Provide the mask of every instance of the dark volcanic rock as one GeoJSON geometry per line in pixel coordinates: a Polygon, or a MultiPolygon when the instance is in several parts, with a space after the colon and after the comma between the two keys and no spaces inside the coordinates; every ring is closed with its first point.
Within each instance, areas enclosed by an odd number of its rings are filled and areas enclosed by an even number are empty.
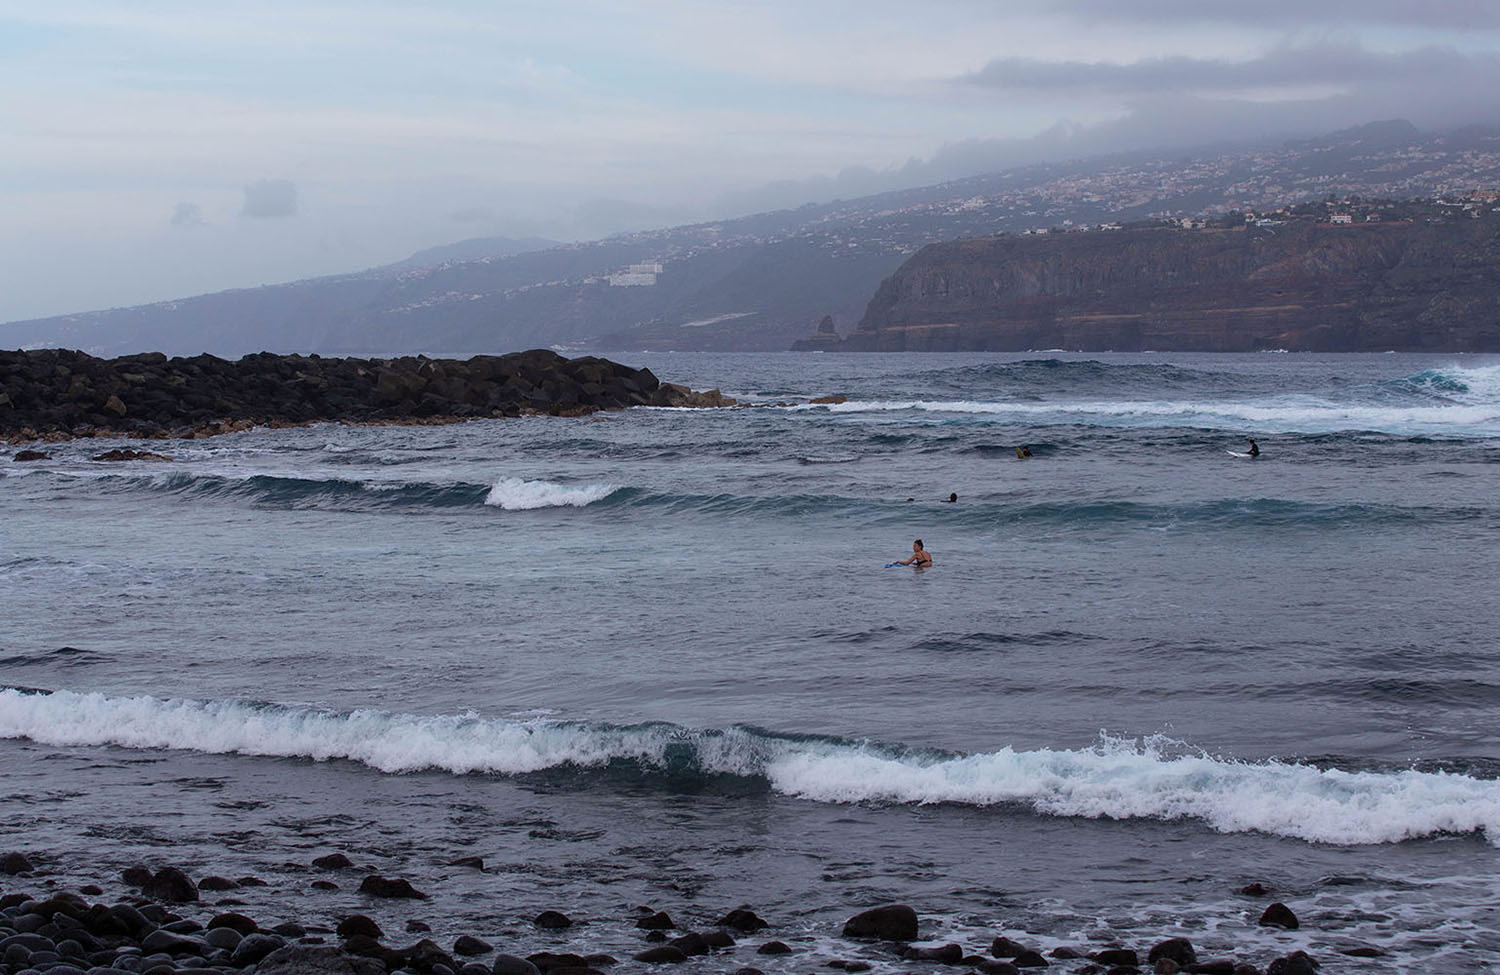
{"type": "Polygon", "coordinates": [[[33,870],[33,865],[24,854],[17,852],[10,852],[0,857],[0,873],[13,875],[33,870]]]}
{"type": "Polygon", "coordinates": [[[335,933],[341,938],[347,939],[357,934],[366,936],[373,939],[380,939],[384,932],[374,920],[363,914],[356,914],[345,917],[339,922],[335,933]]]}
{"type": "Polygon", "coordinates": [[[1305,952],[1299,950],[1286,957],[1278,958],[1271,962],[1266,971],[1266,975],[1318,975],[1319,963],[1305,952]]]}
{"type": "Polygon", "coordinates": [[[906,905],[897,904],[875,908],[860,913],[846,921],[842,931],[843,937],[891,941],[912,941],[918,938],[918,919],[914,910],[906,905]]]}
{"type": "Polygon", "coordinates": [[[1095,952],[1092,956],[1093,960],[1105,965],[1116,966],[1135,966],[1139,964],[1139,960],[1137,952],[1131,949],[1113,948],[1106,948],[1095,952]]]}
{"type": "Polygon", "coordinates": [[[184,872],[177,868],[168,866],[160,869],[146,882],[141,885],[142,890],[145,895],[154,899],[176,903],[185,903],[196,902],[199,898],[198,889],[184,872]]]}
{"type": "Polygon", "coordinates": [[[1047,967],[1049,963],[1041,954],[1033,950],[1025,950],[1011,959],[1011,963],[1018,968],[1036,968],[1047,967]]]}
{"type": "Polygon", "coordinates": [[[1197,961],[1196,951],[1188,939],[1180,937],[1175,937],[1159,943],[1152,947],[1148,954],[1148,963],[1155,964],[1158,960],[1166,958],[1181,966],[1191,965],[1197,961]]]}
{"type": "Polygon", "coordinates": [[[776,955],[790,954],[793,950],[783,942],[779,941],[771,941],[760,946],[757,950],[757,954],[776,955]]]}
{"type": "Polygon", "coordinates": [[[456,939],[453,951],[458,955],[471,956],[485,954],[493,950],[493,945],[480,939],[467,935],[462,935],[456,939]]]}
{"type": "Polygon", "coordinates": [[[197,885],[199,890],[216,891],[220,891],[238,888],[239,885],[234,881],[229,879],[217,876],[208,876],[199,880],[197,885]]]}
{"type": "Polygon", "coordinates": [[[51,455],[40,451],[29,449],[24,449],[13,455],[13,461],[18,462],[29,462],[47,460],[51,460],[51,455]]]}
{"type": "Polygon", "coordinates": [[[572,920],[561,912],[553,910],[546,910],[537,915],[532,921],[536,926],[545,929],[564,929],[572,926],[572,920]]]}
{"type": "MultiPolygon", "coordinates": [[[[701,407],[735,405],[715,389],[702,393],[660,382],[651,372],[592,357],[569,359],[547,350],[456,360],[435,360],[420,356],[368,360],[256,354],[231,362],[205,355],[171,359],[155,354],[101,360],[76,351],[51,349],[0,353],[0,433],[16,442],[58,435],[205,436],[267,426],[317,422],[430,423],[537,413],[576,416],[603,410],[649,405],[701,407]]],[[[165,460],[170,458],[142,451],[116,450],[96,456],[101,460],[165,460]]]]}
{"type": "Polygon", "coordinates": [[[232,912],[226,912],[215,916],[207,923],[207,930],[214,930],[220,928],[228,928],[234,930],[243,936],[255,933],[258,929],[257,923],[246,915],[232,912]]]}
{"type": "Polygon", "coordinates": [[[634,960],[649,963],[681,963],[686,961],[688,956],[679,949],[671,945],[660,945],[645,950],[635,955],[634,960]]]}
{"type": "Polygon", "coordinates": [[[255,933],[246,936],[235,949],[231,955],[231,962],[235,967],[242,968],[260,961],[287,943],[281,936],[255,933]]]}
{"type": "Polygon", "coordinates": [[[494,975],[540,975],[540,969],[528,959],[509,954],[501,953],[495,958],[492,971],[494,975]]]}
{"type": "Polygon", "coordinates": [[[467,867],[483,871],[485,867],[483,859],[477,856],[464,856],[448,862],[447,866],[462,867],[467,867]]]}
{"type": "Polygon", "coordinates": [[[330,870],[345,869],[353,866],[352,862],[344,853],[334,853],[316,858],[312,861],[312,865],[321,869],[330,870]]]}
{"type": "Polygon", "coordinates": [[[387,898],[426,899],[427,895],[417,890],[406,880],[397,878],[386,878],[375,875],[364,877],[358,891],[375,897],[387,898]]]}
{"type": "Polygon", "coordinates": [[[279,948],[264,957],[254,969],[255,975],[383,975],[386,970],[381,964],[371,959],[348,957],[337,948],[328,946],[288,945],[279,948]]]}
{"type": "Polygon", "coordinates": [[[636,928],[652,931],[670,930],[675,928],[675,924],[666,912],[656,911],[636,921],[636,928]]]}
{"type": "Polygon", "coordinates": [[[754,933],[767,927],[768,923],[745,906],[729,911],[717,924],[722,927],[728,927],[746,933],[754,933]]]}
{"type": "Polygon", "coordinates": [[[951,965],[959,963],[965,957],[962,947],[956,944],[949,944],[940,947],[928,948],[909,946],[902,956],[905,960],[934,962],[951,965]]]}
{"type": "Polygon", "coordinates": [[[1300,925],[1296,915],[1284,904],[1280,902],[1274,902],[1265,909],[1258,922],[1259,926],[1272,926],[1292,930],[1298,929],[1300,925]]]}
{"type": "Polygon", "coordinates": [[[1028,950],[1026,946],[1007,937],[999,936],[993,940],[990,951],[993,956],[1000,959],[1013,958],[1028,950]]]}

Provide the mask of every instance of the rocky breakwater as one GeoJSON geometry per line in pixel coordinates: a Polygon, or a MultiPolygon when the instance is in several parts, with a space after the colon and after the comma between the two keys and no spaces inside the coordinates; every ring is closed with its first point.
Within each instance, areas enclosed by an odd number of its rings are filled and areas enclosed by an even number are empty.
{"type": "Polygon", "coordinates": [[[0,434],[13,442],[86,436],[205,436],[263,425],[278,426],[325,422],[384,423],[441,423],[473,418],[540,414],[573,416],[633,406],[714,407],[736,404],[715,390],[702,393],[658,380],[652,372],[593,357],[570,359],[546,350],[455,360],[431,359],[421,356],[386,359],[330,358],[262,353],[230,361],[207,355],[182,359],[151,353],[104,360],[74,350],[0,351],[0,434]]]}
{"type": "Polygon", "coordinates": [[[923,248],[880,286],[855,332],[840,342],[818,346],[841,351],[1019,351],[1057,348],[1088,351],[1500,351],[1500,213],[1486,211],[1476,216],[1436,222],[1398,222],[1336,225],[1297,219],[1278,226],[1190,230],[1151,227],[962,240],[923,248]]]}

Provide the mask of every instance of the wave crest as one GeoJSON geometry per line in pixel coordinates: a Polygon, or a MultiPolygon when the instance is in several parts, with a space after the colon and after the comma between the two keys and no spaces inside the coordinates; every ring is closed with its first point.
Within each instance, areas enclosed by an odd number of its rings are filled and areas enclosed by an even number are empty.
{"type": "Polygon", "coordinates": [[[133,748],[187,749],[209,753],[356,761],[389,774],[437,768],[458,774],[510,775],[588,769],[606,777],[622,769],[700,779],[727,776],[758,780],[774,792],[818,802],[956,803],[979,806],[1014,805],[1044,815],[1114,819],[1199,820],[1222,832],[1255,831],[1314,842],[1357,844],[1393,842],[1443,833],[1483,832],[1500,843],[1500,780],[1447,771],[1337,769],[1275,760],[1252,762],[1215,757],[1161,737],[1141,741],[1103,736],[1089,749],[1012,749],[966,755],[823,737],[780,735],[745,727],[701,731],[663,723],[622,727],[545,719],[505,720],[474,715],[420,716],[365,709],[348,712],[232,701],[166,699],[0,689],[0,737],[25,738],[51,745],[114,745],[133,748]]]}
{"type": "Polygon", "coordinates": [[[601,484],[569,485],[543,480],[530,481],[517,478],[503,477],[491,487],[484,504],[506,510],[530,510],[551,507],[583,507],[606,498],[621,488],[617,485],[607,483],[601,484]]]}

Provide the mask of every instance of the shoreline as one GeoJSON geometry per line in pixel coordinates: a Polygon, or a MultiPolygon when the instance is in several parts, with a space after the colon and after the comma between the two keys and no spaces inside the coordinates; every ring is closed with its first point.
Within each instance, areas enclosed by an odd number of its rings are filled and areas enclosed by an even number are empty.
{"type": "MultiPolygon", "coordinates": [[[[1245,951],[1202,950],[1182,935],[1142,944],[1098,930],[1095,944],[1046,947],[1023,932],[995,926],[990,943],[950,943],[909,905],[852,906],[841,930],[813,931],[786,927],[760,917],[749,903],[707,914],[687,902],[637,907],[614,918],[574,918],[550,908],[519,924],[496,923],[486,928],[442,922],[441,891],[419,890],[406,880],[362,869],[340,851],[283,866],[309,878],[304,886],[313,893],[357,889],[362,911],[308,910],[276,922],[264,915],[288,913],[249,905],[240,895],[277,886],[253,875],[235,879],[209,874],[195,880],[175,865],[131,866],[116,877],[68,887],[42,854],[9,851],[0,857],[0,975],[53,971],[60,975],[208,975],[212,973],[363,975],[404,972],[457,975],[608,975],[612,971],[668,970],[687,961],[687,970],[753,974],[814,968],[853,973],[916,964],[933,972],[959,967],[986,975],[1012,975],[1054,967],[1073,975],[1202,973],[1206,975],[1311,975],[1321,963],[1303,951],[1251,960],[1245,951]],[[432,906],[425,921],[409,908],[432,906]],[[705,919],[697,925],[683,922],[689,915],[705,919]]],[[[1274,901],[1262,912],[1259,926],[1295,930],[1299,921],[1288,906],[1274,901]]],[[[1370,945],[1327,952],[1361,960],[1387,955],[1370,945]]],[[[449,868],[485,873],[485,861],[472,856],[450,860],[449,868]]],[[[1269,891],[1255,883],[1238,891],[1249,898],[1268,898],[1269,891]]]]}

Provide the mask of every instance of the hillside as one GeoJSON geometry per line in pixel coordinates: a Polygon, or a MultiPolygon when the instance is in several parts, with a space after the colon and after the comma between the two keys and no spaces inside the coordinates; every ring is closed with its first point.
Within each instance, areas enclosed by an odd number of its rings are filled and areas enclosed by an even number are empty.
{"type": "Polygon", "coordinates": [[[1058,348],[1088,351],[1388,351],[1500,351],[1500,212],[1486,205],[1463,213],[1397,221],[1324,223],[1310,216],[1232,228],[1181,229],[1161,227],[965,240],[924,248],[881,285],[854,334],[836,346],[841,351],[1001,351],[1058,348]]]}
{"type": "Polygon", "coordinates": [[[963,238],[1265,207],[1335,196],[1432,197],[1500,183],[1500,131],[1476,128],[1441,134],[1422,134],[1406,123],[1378,123],[1308,141],[1156,156],[1141,154],[1026,167],[934,186],[739,218],[632,234],[518,254],[509,251],[541,241],[467,242],[426,252],[400,264],[353,274],[205,295],[168,302],[0,325],[0,348],[66,346],[108,356],[145,351],[234,356],[262,350],[330,354],[489,353],[543,346],[594,350],[683,349],[781,350],[812,332],[824,315],[849,334],[880,282],[923,246],[963,238]],[[660,272],[630,273],[631,265],[660,265],[660,272]]]}

